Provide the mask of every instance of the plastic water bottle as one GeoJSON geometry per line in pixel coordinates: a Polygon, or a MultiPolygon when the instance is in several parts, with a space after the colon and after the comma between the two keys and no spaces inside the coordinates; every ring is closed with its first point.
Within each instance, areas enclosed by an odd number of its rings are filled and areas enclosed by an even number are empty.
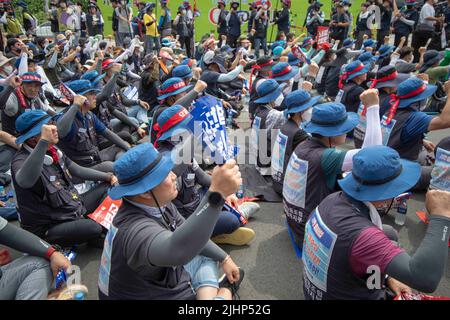
{"type": "MultiPolygon", "coordinates": [[[[65,271],[64,270],[60,270],[57,275],[55,281],[55,288],[59,288],[63,283],[67,281],[67,276],[65,271]]],[[[71,263],[72,263],[76,255],[76,253],[72,250],[67,253],[64,254],[71,263]]]]}
{"type": "Polygon", "coordinates": [[[244,196],[245,192],[245,188],[243,184],[242,183],[239,187],[238,191],[236,192],[236,196],[238,199],[242,199],[244,196]]]}
{"type": "Polygon", "coordinates": [[[7,202],[9,198],[7,194],[6,193],[4,186],[0,186],[0,201],[5,202],[7,202]]]}
{"type": "Polygon", "coordinates": [[[395,223],[398,225],[402,226],[405,224],[407,211],[407,204],[408,198],[405,197],[400,200],[400,201],[395,218],[395,223]]]}
{"type": "Polygon", "coordinates": [[[227,119],[226,126],[230,128],[232,126],[233,120],[233,114],[229,109],[227,112],[227,119]]]}

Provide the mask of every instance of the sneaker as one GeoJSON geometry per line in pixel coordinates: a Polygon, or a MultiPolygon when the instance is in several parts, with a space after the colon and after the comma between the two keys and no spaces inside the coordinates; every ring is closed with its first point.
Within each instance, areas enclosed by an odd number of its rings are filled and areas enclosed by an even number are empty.
{"type": "Polygon", "coordinates": [[[230,290],[232,294],[233,300],[236,299],[240,299],[239,295],[237,293],[243,280],[245,273],[243,269],[239,268],[239,270],[240,276],[238,281],[234,283],[230,283],[225,273],[219,280],[219,288],[226,288],[230,290]]]}
{"type": "Polygon", "coordinates": [[[58,290],[54,292],[50,295],[48,297],[49,300],[85,300],[87,296],[88,292],[88,288],[86,286],[82,285],[71,285],[59,290],[58,290]]]}
{"type": "Polygon", "coordinates": [[[255,236],[255,232],[251,229],[243,227],[240,227],[232,233],[230,234],[224,234],[213,237],[211,240],[217,244],[226,244],[238,246],[242,246],[248,244],[255,236]]]}
{"type": "Polygon", "coordinates": [[[252,216],[253,218],[254,214],[260,210],[260,206],[258,203],[254,202],[244,202],[238,207],[238,211],[244,216],[246,220],[249,220],[252,216]]]}

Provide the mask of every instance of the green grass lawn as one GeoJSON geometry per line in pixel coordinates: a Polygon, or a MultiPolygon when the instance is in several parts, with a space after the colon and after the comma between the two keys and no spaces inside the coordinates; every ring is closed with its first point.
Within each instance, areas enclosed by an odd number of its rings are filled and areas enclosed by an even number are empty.
{"type": "MultiPolygon", "coordinates": [[[[198,0],[197,4],[200,11],[200,17],[196,18],[196,40],[199,40],[203,34],[216,31],[216,26],[210,23],[209,18],[209,12],[211,8],[216,7],[217,0],[198,0]]],[[[304,21],[308,4],[308,0],[292,0],[292,15],[291,17],[293,25],[299,27],[303,26],[304,21]]],[[[112,34],[112,7],[110,6],[103,5],[103,0],[98,0],[98,1],[103,13],[105,21],[105,35],[112,34]]],[[[322,7],[327,19],[329,18],[331,9],[330,4],[331,0],[322,0],[323,6],[322,7]]],[[[180,0],[171,0],[169,6],[172,11],[172,17],[176,14],[178,6],[183,2],[180,0]]],[[[359,10],[359,5],[364,0],[354,0],[351,9],[355,20],[359,10]]],[[[252,0],[242,0],[241,10],[248,10],[248,3],[252,0]]],[[[160,12],[159,1],[157,0],[147,1],[145,2],[151,2],[158,3],[158,17],[160,12]]],[[[273,33],[273,39],[276,35],[277,29],[275,25],[273,33]]],[[[273,9],[276,6],[277,0],[272,0],[273,9]]],[[[270,27],[268,33],[269,38],[272,33],[272,27],[270,27]]],[[[298,34],[302,33],[300,29],[293,29],[298,34]]],[[[137,13],[137,7],[132,7],[135,14],[137,13]]],[[[245,24],[242,29],[243,31],[247,29],[247,24],[245,24]]],[[[279,4],[278,9],[281,9],[281,4],[279,4]]],[[[191,4],[194,2],[190,0],[191,4]]]]}

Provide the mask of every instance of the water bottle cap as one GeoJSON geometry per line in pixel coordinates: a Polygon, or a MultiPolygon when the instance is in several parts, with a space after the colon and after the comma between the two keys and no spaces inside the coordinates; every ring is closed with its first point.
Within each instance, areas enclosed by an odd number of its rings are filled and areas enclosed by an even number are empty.
{"type": "Polygon", "coordinates": [[[84,294],[83,292],[79,292],[75,294],[75,300],[84,300],[85,295],[84,294]]]}

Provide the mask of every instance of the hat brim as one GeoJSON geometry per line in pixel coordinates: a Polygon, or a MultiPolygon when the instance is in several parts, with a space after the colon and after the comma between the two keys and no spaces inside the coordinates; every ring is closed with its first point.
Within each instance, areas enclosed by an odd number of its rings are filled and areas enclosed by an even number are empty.
{"type": "Polygon", "coordinates": [[[81,95],[85,95],[92,92],[96,93],[100,93],[102,91],[100,90],[95,88],[91,88],[87,90],[79,93],[77,94],[81,95]]]}
{"type": "Polygon", "coordinates": [[[300,59],[297,59],[295,60],[287,62],[292,66],[296,66],[302,62],[300,59]]]}
{"type": "Polygon", "coordinates": [[[361,70],[355,73],[348,76],[347,80],[350,80],[355,78],[360,75],[365,74],[369,72],[371,68],[371,65],[369,64],[364,64],[364,68],[361,70]]]}
{"type": "Polygon", "coordinates": [[[43,85],[47,83],[44,81],[27,80],[26,80],[22,80],[22,83],[40,83],[38,84],[43,85]]]}
{"type": "Polygon", "coordinates": [[[345,178],[338,181],[339,185],[344,192],[353,198],[359,201],[379,201],[391,199],[413,188],[420,179],[421,171],[420,165],[416,162],[400,159],[403,169],[401,174],[393,180],[387,183],[379,185],[363,185],[355,180],[352,173],[348,174],[345,178]]]}
{"type": "Polygon", "coordinates": [[[263,104],[275,101],[282,93],[284,88],[287,85],[285,84],[281,84],[276,90],[269,94],[265,96],[261,97],[254,101],[258,104],[263,104]]]}
{"type": "Polygon", "coordinates": [[[191,71],[190,73],[180,76],[176,76],[182,79],[192,78],[193,77],[193,73],[191,71]]]}
{"type": "Polygon", "coordinates": [[[287,114],[293,114],[304,111],[314,106],[321,98],[321,96],[315,96],[317,97],[312,97],[307,103],[293,107],[294,108],[288,108],[286,111],[287,114]]]}
{"type": "Polygon", "coordinates": [[[403,108],[407,107],[413,103],[415,102],[424,100],[428,98],[436,92],[437,88],[437,86],[433,85],[427,85],[427,87],[424,92],[414,97],[408,99],[404,99],[400,100],[399,107],[399,108],[403,108]]]}
{"type": "Polygon", "coordinates": [[[118,200],[126,196],[133,196],[141,194],[153,189],[164,181],[172,169],[174,165],[170,152],[166,152],[168,153],[164,153],[159,163],[155,167],[155,168],[145,175],[135,183],[124,185],[118,185],[111,188],[108,193],[111,199],[118,200]]]}
{"type": "Polygon", "coordinates": [[[188,85],[190,86],[186,86],[177,90],[176,91],[165,94],[158,97],[158,100],[161,101],[171,96],[176,95],[183,92],[190,90],[195,86],[193,85],[188,85]]]}
{"type": "Polygon", "coordinates": [[[19,145],[23,143],[27,140],[31,138],[40,134],[42,126],[48,123],[51,119],[49,116],[48,118],[44,119],[37,124],[30,130],[25,134],[16,138],[15,142],[18,146],[19,145]]]}
{"type": "Polygon", "coordinates": [[[394,48],[390,47],[392,48],[389,48],[386,52],[382,53],[379,54],[379,57],[384,57],[390,54],[394,51],[394,48]]]}
{"type": "Polygon", "coordinates": [[[327,126],[315,124],[310,121],[305,125],[304,130],[308,133],[314,134],[318,134],[324,137],[335,137],[340,136],[347,133],[351,131],[356,127],[359,122],[359,117],[356,113],[352,112],[347,112],[347,120],[341,124],[334,126],[327,126]]]}
{"type": "Polygon", "coordinates": [[[95,78],[92,82],[92,83],[97,84],[106,77],[107,74],[105,73],[95,78]]]}
{"type": "Polygon", "coordinates": [[[299,70],[299,67],[295,66],[292,66],[292,70],[288,73],[284,75],[277,77],[272,78],[273,80],[278,81],[287,81],[294,77],[298,74],[299,70]]]}
{"type": "Polygon", "coordinates": [[[192,116],[189,115],[189,116],[179,123],[162,134],[157,140],[158,141],[164,141],[170,139],[173,135],[178,134],[180,134],[187,131],[190,131],[188,127],[188,126],[192,119],[192,116]]]}
{"type": "MultiPolygon", "coordinates": [[[[397,87],[402,82],[410,78],[410,76],[409,74],[399,73],[397,77],[394,79],[389,81],[381,82],[377,82],[377,84],[375,86],[376,89],[384,88],[389,87],[393,87],[391,88],[397,87]]],[[[369,87],[372,85],[372,81],[371,81],[368,83],[369,87]]]]}
{"type": "Polygon", "coordinates": [[[5,64],[10,63],[13,59],[14,58],[9,58],[7,59],[6,59],[0,62],[0,67],[4,66],[5,64]]]}

